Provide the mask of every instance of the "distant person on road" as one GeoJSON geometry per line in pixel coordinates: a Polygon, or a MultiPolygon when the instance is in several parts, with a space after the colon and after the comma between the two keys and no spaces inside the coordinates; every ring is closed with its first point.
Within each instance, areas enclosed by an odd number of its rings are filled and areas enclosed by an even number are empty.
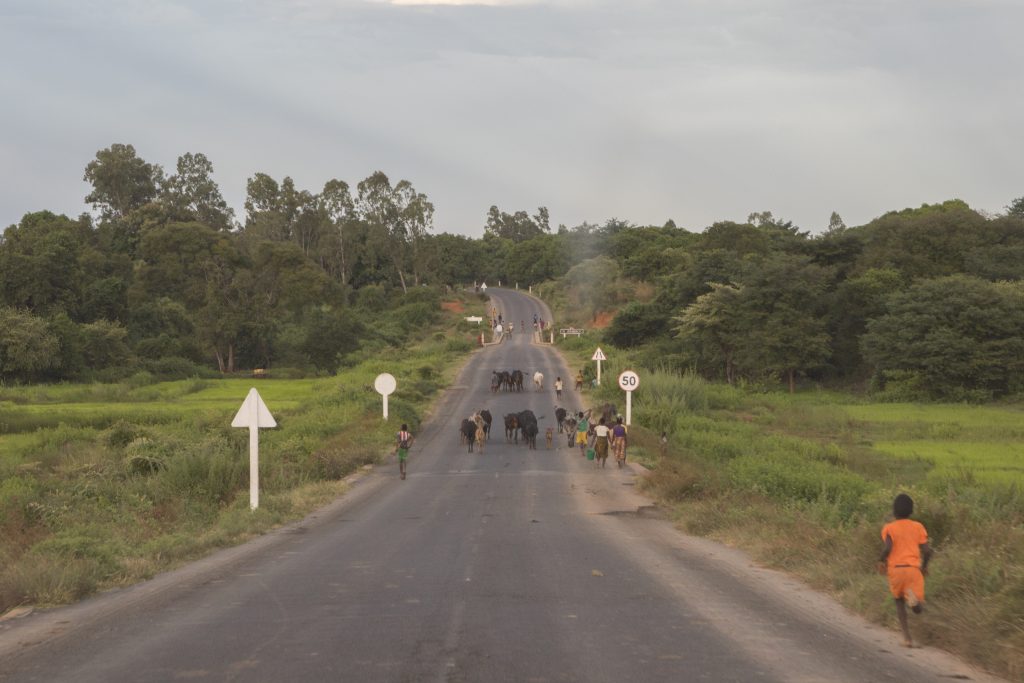
{"type": "Polygon", "coordinates": [[[604,468],[608,456],[609,448],[609,441],[611,430],[606,424],[605,417],[600,417],[598,425],[594,427],[596,457],[599,462],[601,467],[604,468]]]}
{"type": "Polygon", "coordinates": [[[583,387],[584,379],[582,370],[577,373],[575,380],[575,391],[582,391],[583,387]]]}
{"type": "Polygon", "coordinates": [[[920,523],[909,518],[913,513],[913,500],[909,495],[900,493],[893,501],[894,520],[883,527],[881,533],[884,545],[879,562],[879,572],[887,575],[891,592],[896,602],[897,614],[904,638],[903,645],[909,648],[913,646],[908,624],[907,605],[916,614],[922,613],[925,596],[924,578],[927,574],[927,566],[932,554],[925,527],[920,523]]]}
{"type": "Polygon", "coordinates": [[[403,481],[406,477],[406,463],[409,449],[413,440],[413,436],[409,433],[407,424],[403,423],[400,430],[396,436],[396,440],[397,446],[396,451],[399,462],[400,473],[400,477],[403,481]]]}
{"type": "Polygon", "coordinates": [[[626,458],[626,445],[627,431],[623,421],[622,417],[617,417],[616,423],[612,428],[612,446],[619,469],[624,465],[626,458]]]}
{"type": "Polygon", "coordinates": [[[556,393],[556,398],[561,400],[562,395],[563,383],[559,375],[555,381],[554,386],[556,393]]]}

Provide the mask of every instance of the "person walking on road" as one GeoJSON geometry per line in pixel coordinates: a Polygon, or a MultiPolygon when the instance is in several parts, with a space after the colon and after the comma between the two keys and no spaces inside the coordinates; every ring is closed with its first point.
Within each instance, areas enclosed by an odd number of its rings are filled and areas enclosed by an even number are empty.
{"type": "Polygon", "coordinates": [[[407,424],[403,423],[401,426],[401,430],[397,433],[396,438],[397,446],[396,451],[399,461],[400,477],[403,481],[406,477],[406,463],[409,449],[413,440],[413,436],[409,433],[407,424]]]}
{"type": "Polygon", "coordinates": [[[578,419],[576,429],[576,442],[580,449],[581,456],[585,457],[588,444],[588,440],[590,428],[588,419],[589,415],[589,410],[586,414],[582,412],[578,412],[578,419]]]}
{"type": "Polygon", "coordinates": [[[616,460],[619,468],[623,467],[626,459],[626,445],[627,431],[623,423],[622,417],[617,417],[616,423],[612,428],[612,445],[616,460]]]}
{"type": "Polygon", "coordinates": [[[584,379],[582,370],[577,373],[575,380],[575,391],[582,391],[584,379]]]}
{"type": "Polygon", "coordinates": [[[563,383],[559,375],[555,381],[554,386],[556,393],[556,398],[560,400],[562,396],[563,383]]]}
{"type": "Polygon", "coordinates": [[[885,525],[881,531],[884,547],[879,560],[879,573],[887,574],[891,593],[896,601],[897,615],[903,634],[905,647],[913,647],[908,624],[907,606],[916,614],[922,613],[925,594],[925,579],[928,564],[932,554],[925,527],[920,523],[909,518],[913,513],[913,500],[909,495],[901,493],[893,501],[893,514],[895,520],[885,525]]]}
{"type": "Polygon", "coordinates": [[[600,417],[598,425],[594,427],[596,457],[599,462],[601,467],[604,468],[608,456],[609,448],[609,439],[611,431],[607,425],[604,417],[600,417]]]}

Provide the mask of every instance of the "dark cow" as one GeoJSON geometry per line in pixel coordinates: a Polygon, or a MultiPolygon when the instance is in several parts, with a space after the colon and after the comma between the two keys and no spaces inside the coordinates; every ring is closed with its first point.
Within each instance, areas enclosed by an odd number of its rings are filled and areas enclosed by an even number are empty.
{"type": "Polygon", "coordinates": [[[610,403],[604,403],[600,410],[600,416],[604,418],[606,425],[612,425],[615,421],[618,414],[615,405],[610,403]]]}
{"type": "Polygon", "coordinates": [[[461,424],[460,430],[461,438],[465,440],[468,444],[468,452],[472,453],[474,449],[475,436],[476,432],[476,424],[471,419],[464,419],[461,424]]]}
{"type": "Polygon", "coordinates": [[[492,416],[488,409],[484,409],[479,412],[479,414],[483,420],[484,426],[485,438],[489,441],[489,435],[491,430],[492,420],[492,416]]]}
{"type": "Polygon", "coordinates": [[[508,414],[504,416],[506,442],[511,442],[514,437],[517,444],[518,442],[518,430],[519,426],[516,414],[508,414]]]}
{"type": "Polygon", "coordinates": [[[567,415],[567,411],[563,408],[557,406],[555,410],[555,415],[558,426],[558,432],[561,433],[564,431],[563,426],[567,415]]]}
{"type": "Polygon", "coordinates": [[[523,391],[523,387],[524,375],[521,370],[515,370],[511,372],[510,377],[511,384],[510,388],[516,391],[523,391]]]}
{"type": "Polygon", "coordinates": [[[536,449],[536,438],[539,430],[538,421],[534,413],[528,409],[517,414],[517,420],[523,435],[524,441],[531,450],[536,449]]]}

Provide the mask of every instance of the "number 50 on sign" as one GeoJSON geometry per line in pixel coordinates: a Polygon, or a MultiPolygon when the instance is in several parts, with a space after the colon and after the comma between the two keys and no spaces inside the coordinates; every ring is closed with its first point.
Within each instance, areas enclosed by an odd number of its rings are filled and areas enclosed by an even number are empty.
{"type": "Polygon", "coordinates": [[[638,388],[639,384],[639,378],[637,374],[629,369],[621,373],[618,377],[618,385],[626,392],[626,426],[631,425],[631,402],[632,392],[638,388]]]}

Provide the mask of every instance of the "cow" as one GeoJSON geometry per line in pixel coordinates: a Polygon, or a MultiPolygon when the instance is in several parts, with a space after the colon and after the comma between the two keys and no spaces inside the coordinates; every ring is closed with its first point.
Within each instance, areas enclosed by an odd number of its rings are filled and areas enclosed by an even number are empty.
{"type": "Polygon", "coordinates": [[[489,435],[491,430],[492,420],[492,416],[489,410],[485,409],[479,412],[479,414],[483,420],[484,424],[485,437],[489,441],[489,435]]]}
{"type": "Polygon", "coordinates": [[[479,413],[473,416],[473,420],[475,427],[475,432],[474,434],[475,442],[481,454],[484,452],[484,446],[486,438],[485,422],[479,413]]]}
{"type": "Polygon", "coordinates": [[[555,407],[555,415],[557,423],[558,429],[558,433],[563,433],[564,429],[564,423],[566,419],[567,413],[566,409],[559,407],[555,407]]]}
{"type": "Polygon", "coordinates": [[[519,370],[513,370],[510,375],[510,389],[517,391],[523,391],[524,374],[519,370]]]}
{"type": "Polygon", "coordinates": [[[461,438],[468,444],[468,452],[472,454],[474,445],[476,433],[476,424],[471,419],[463,419],[461,424],[460,431],[461,438]]]}
{"type": "Polygon", "coordinates": [[[616,405],[609,403],[604,403],[600,410],[600,416],[604,418],[607,425],[611,425],[615,422],[617,415],[616,405]]]}
{"type": "Polygon", "coordinates": [[[523,435],[524,441],[531,450],[536,449],[536,438],[539,430],[538,421],[534,413],[528,409],[517,414],[517,420],[523,435]]]}
{"type": "Polygon", "coordinates": [[[511,442],[515,436],[515,442],[518,443],[518,427],[519,429],[518,420],[516,414],[508,414],[504,416],[506,442],[511,442]]]}
{"type": "Polygon", "coordinates": [[[544,380],[544,375],[540,371],[536,371],[533,376],[533,382],[535,387],[538,391],[543,390],[544,380]]]}
{"type": "Polygon", "coordinates": [[[577,420],[574,416],[570,415],[564,419],[564,431],[567,435],[567,445],[571,447],[575,445],[577,420]]]}

